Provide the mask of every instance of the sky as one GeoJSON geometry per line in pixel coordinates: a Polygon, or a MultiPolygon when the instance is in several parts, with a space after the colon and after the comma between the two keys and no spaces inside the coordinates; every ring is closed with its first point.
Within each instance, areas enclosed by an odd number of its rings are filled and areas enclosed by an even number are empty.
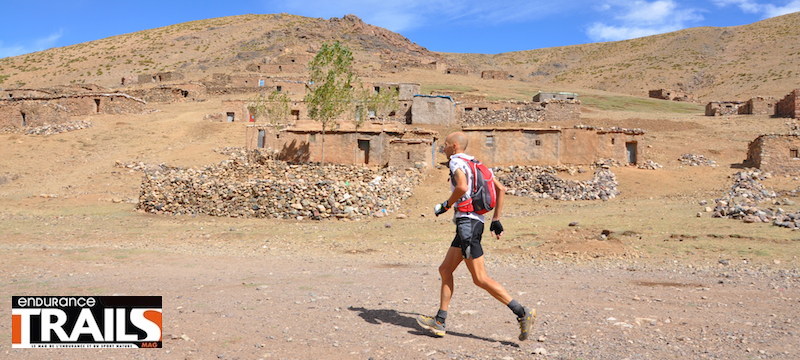
{"type": "Polygon", "coordinates": [[[399,33],[432,51],[444,52],[492,54],[595,42],[622,40],[702,26],[733,26],[742,25],[785,14],[800,11],[800,0],[577,0],[565,1],[543,0],[344,0],[230,0],[226,1],[148,0],[126,1],[72,0],[32,0],[22,1],[0,0],[5,3],[0,14],[0,58],[76,44],[122,34],[196,20],[235,15],[285,13],[325,19],[353,14],[367,22],[399,33]]]}

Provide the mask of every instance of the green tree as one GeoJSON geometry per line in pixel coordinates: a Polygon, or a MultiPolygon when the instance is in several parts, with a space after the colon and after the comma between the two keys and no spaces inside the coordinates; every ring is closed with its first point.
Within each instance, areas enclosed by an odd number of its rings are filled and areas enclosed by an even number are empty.
{"type": "Polygon", "coordinates": [[[305,98],[308,108],[310,118],[321,123],[322,131],[322,146],[321,159],[324,163],[324,143],[326,130],[331,129],[335,126],[337,118],[352,107],[354,96],[354,86],[358,84],[358,78],[353,68],[353,53],[346,47],[337,41],[331,44],[325,42],[309,64],[310,75],[309,91],[305,98]]]}
{"type": "Polygon", "coordinates": [[[376,117],[385,114],[387,115],[394,111],[397,111],[399,106],[399,88],[395,88],[388,87],[379,89],[381,91],[366,89],[359,94],[359,105],[356,109],[357,113],[355,117],[355,124],[356,128],[360,127],[372,111],[376,117]]]}
{"type": "Polygon", "coordinates": [[[274,91],[265,96],[261,93],[257,95],[248,103],[247,107],[250,112],[256,119],[256,121],[266,118],[270,124],[276,124],[284,122],[290,113],[290,99],[285,93],[274,91]]]}

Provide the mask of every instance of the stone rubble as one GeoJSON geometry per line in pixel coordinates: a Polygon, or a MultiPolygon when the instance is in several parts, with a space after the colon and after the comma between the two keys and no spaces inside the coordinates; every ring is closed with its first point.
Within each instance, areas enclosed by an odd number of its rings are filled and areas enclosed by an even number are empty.
{"type": "Polygon", "coordinates": [[[695,166],[709,166],[714,167],[718,166],[716,162],[707,158],[703,155],[690,154],[688,153],[682,155],[678,160],[682,165],[695,166]]]}
{"type": "Polygon", "coordinates": [[[398,209],[401,202],[412,194],[412,189],[419,182],[421,173],[416,169],[372,168],[355,165],[317,164],[292,164],[272,159],[257,151],[247,152],[241,151],[229,159],[202,169],[182,168],[146,169],[137,208],[150,213],[179,215],[204,214],[215,216],[322,220],[327,218],[356,219],[373,216],[382,217],[398,209]]]}
{"type": "Polygon", "coordinates": [[[729,192],[723,197],[715,200],[716,205],[713,211],[713,217],[720,218],[730,218],[740,220],[746,223],[772,223],[773,225],[792,229],[800,229],[800,211],[792,213],[780,208],[760,208],[758,204],[769,201],[776,205],[789,205],[794,203],[789,199],[775,200],[778,194],[765,188],[760,182],[770,177],[769,173],[754,170],[739,172],[733,175],[734,183],[729,192]]]}
{"type": "Polygon", "coordinates": [[[618,183],[613,172],[606,167],[597,167],[593,179],[585,181],[565,180],[556,176],[557,170],[551,167],[529,166],[510,166],[506,167],[495,168],[494,172],[497,177],[507,188],[507,194],[536,198],[572,201],[579,200],[607,200],[615,198],[619,194],[618,183]]]}
{"type": "Polygon", "coordinates": [[[646,161],[642,163],[637,166],[639,169],[652,170],[663,168],[663,166],[657,163],[652,160],[646,160],[646,161]]]}
{"type": "Polygon", "coordinates": [[[121,168],[137,171],[155,171],[159,170],[164,171],[177,168],[169,166],[163,163],[155,164],[150,164],[142,162],[127,162],[115,161],[114,167],[121,168]]]}
{"type": "Polygon", "coordinates": [[[573,128],[578,129],[601,131],[619,133],[623,133],[635,135],[644,135],[645,131],[640,128],[625,128],[613,126],[614,127],[607,128],[588,125],[579,124],[574,126],[573,128]]]}
{"type": "Polygon", "coordinates": [[[72,131],[88,128],[92,127],[92,123],[84,120],[75,121],[59,124],[52,124],[40,126],[29,129],[24,133],[27,135],[52,135],[72,131]]]}

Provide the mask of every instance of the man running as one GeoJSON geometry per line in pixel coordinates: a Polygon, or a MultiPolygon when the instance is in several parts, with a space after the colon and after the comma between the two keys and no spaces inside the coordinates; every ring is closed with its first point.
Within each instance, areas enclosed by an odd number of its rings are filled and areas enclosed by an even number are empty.
{"type": "MultiPolygon", "coordinates": [[[[446,335],[445,324],[447,312],[454,288],[453,273],[463,260],[465,262],[475,285],[485,290],[495,298],[510,308],[516,316],[520,327],[519,340],[527,340],[536,316],[536,311],[523,306],[511,297],[504,287],[491,278],[486,271],[481,242],[484,226],[484,216],[471,212],[462,212],[454,209],[454,222],[456,226],[456,235],[439,268],[439,272],[441,276],[440,307],[435,317],[421,315],[416,319],[420,325],[438,337],[446,335]]],[[[470,198],[475,177],[467,162],[475,158],[464,153],[468,143],[466,136],[463,132],[453,132],[445,138],[444,152],[449,158],[450,177],[452,193],[446,201],[436,207],[436,216],[445,212],[452,206],[470,198]]],[[[503,204],[505,187],[493,176],[496,195],[496,204],[493,214],[490,230],[499,240],[503,232],[503,228],[499,220],[503,204]]]]}

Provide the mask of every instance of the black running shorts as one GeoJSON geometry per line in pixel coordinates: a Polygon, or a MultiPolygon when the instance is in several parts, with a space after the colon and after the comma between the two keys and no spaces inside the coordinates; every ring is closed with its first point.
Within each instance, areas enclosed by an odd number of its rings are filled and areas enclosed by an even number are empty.
{"type": "Polygon", "coordinates": [[[456,218],[456,234],[450,247],[457,247],[461,249],[462,254],[465,259],[475,259],[481,257],[483,254],[481,243],[482,235],[484,227],[484,223],[478,220],[465,217],[456,218]]]}

